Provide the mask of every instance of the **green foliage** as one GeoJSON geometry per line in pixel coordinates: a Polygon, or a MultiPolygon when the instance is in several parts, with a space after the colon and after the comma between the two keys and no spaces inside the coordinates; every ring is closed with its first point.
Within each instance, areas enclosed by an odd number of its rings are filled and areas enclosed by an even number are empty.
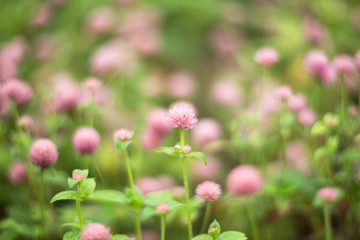
{"type": "Polygon", "coordinates": [[[66,233],[65,234],[63,238],[63,240],[78,240],[80,237],[80,231],[70,231],[66,233]]]}
{"type": "Polygon", "coordinates": [[[56,201],[63,200],[81,200],[83,199],[78,192],[74,191],[63,191],[58,193],[51,199],[50,203],[52,203],[56,201]]]}
{"type": "Polygon", "coordinates": [[[124,193],[114,190],[97,190],[99,191],[94,191],[89,197],[88,199],[91,200],[106,203],[115,203],[122,204],[127,202],[127,200],[124,193]]]}
{"type": "Polygon", "coordinates": [[[116,139],[115,142],[117,148],[120,152],[124,152],[127,148],[133,141],[131,140],[120,140],[116,139]]]}

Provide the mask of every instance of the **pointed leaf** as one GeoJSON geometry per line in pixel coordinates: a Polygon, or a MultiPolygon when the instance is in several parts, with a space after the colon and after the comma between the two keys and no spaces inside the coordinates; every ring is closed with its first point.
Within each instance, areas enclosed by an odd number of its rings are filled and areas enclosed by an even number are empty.
{"type": "Polygon", "coordinates": [[[124,152],[127,148],[132,142],[132,140],[120,140],[116,139],[115,142],[117,148],[120,152],[124,152]]]}
{"type": "Polygon", "coordinates": [[[74,191],[62,191],[64,192],[60,192],[57,194],[52,198],[50,203],[52,203],[59,200],[81,200],[81,198],[78,192],[74,191]]]}
{"type": "Polygon", "coordinates": [[[225,232],[221,234],[220,235],[218,239],[221,240],[246,240],[247,238],[245,234],[240,232],[232,231],[228,231],[226,232],[225,232]]]}
{"type": "Polygon", "coordinates": [[[84,180],[84,182],[82,182],[80,186],[81,198],[84,199],[85,199],[90,196],[93,192],[96,186],[96,183],[94,179],[93,178],[89,178],[89,179],[84,180]]]}
{"type": "Polygon", "coordinates": [[[161,147],[156,149],[157,152],[164,153],[168,155],[175,156],[177,156],[183,153],[178,149],[180,148],[172,147],[161,147]]]}
{"type": "Polygon", "coordinates": [[[192,157],[194,157],[200,159],[205,165],[206,167],[207,165],[207,161],[204,153],[200,152],[191,152],[187,154],[187,156],[192,157]]]}
{"type": "Polygon", "coordinates": [[[65,236],[64,234],[63,240],[78,240],[80,237],[80,231],[72,231],[65,233],[65,236]]]}
{"type": "Polygon", "coordinates": [[[113,190],[100,190],[98,191],[94,191],[89,197],[90,200],[102,202],[117,203],[126,203],[127,201],[125,194],[119,191],[113,190]]]}
{"type": "Polygon", "coordinates": [[[193,238],[191,239],[193,240],[213,240],[213,237],[210,236],[206,234],[202,234],[197,236],[193,238]]]}

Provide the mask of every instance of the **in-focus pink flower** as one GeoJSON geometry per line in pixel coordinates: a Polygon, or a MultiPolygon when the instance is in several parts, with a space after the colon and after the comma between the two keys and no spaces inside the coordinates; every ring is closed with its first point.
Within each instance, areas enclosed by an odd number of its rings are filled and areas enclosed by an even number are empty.
{"type": "Polygon", "coordinates": [[[80,240],[111,240],[112,236],[109,228],[100,223],[90,223],[92,224],[88,224],[82,231],[80,236],[80,240]]]}
{"type": "Polygon", "coordinates": [[[194,78],[189,73],[182,71],[178,71],[180,72],[175,72],[169,75],[168,80],[168,92],[172,97],[179,98],[186,98],[191,96],[194,92],[196,87],[194,78]]]}
{"type": "Polygon", "coordinates": [[[152,110],[151,110],[148,115],[147,118],[147,123],[150,129],[162,136],[166,135],[167,134],[171,131],[171,125],[170,127],[166,119],[167,114],[167,110],[163,108],[156,108],[152,110]]]}
{"type": "Polygon", "coordinates": [[[264,67],[268,67],[275,63],[279,61],[279,57],[277,51],[274,49],[270,47],[265,47],[261,48],[255,53],[254,60],[258,63],[262,65],[264,67]]]}
{"type": "Polygon", "coordinates": [[[82,127],[81,127],[76,130],[73,136],[73,144],[76,150],[81,153],[84,154],[92,154],[98,147],[100,143],[100,136],[98,132],[94,128],[86,126],[82,127]]]}
{"type": "Polygon", "coordinates": [[[75,172],[74,174],[73,172],[72,179],[75,180],[80,180],[85,178],[83,174],[80,172],[75,172]]]}
{"type": "Polygon", "coordinates": [[[279,86],[275,89],[274,94],[277,99],[281,101],[285,101],[289,99],[291,97],[292,93],[291,88],[287,85],[281,85],[279,86]]]}
{"type": "Polygon", "coordinates": [[[240,165],[231,171],[227,177],[227,189],[231,192],[237,195],[247,195],[252,194],[258,191],[262,188],[263,182],[263,180],[260,171],[255,167],[251,165],[240,165]]]}
{"type": "Polygon", "coordinates": [[[56,146],[52,141],[48,139],[43,138],[35,141],[31,147],[29,154],[31,160],[34,164],[39,166],[42,167],[47,167],[51,165],[55,164],[58,158],[58,151],[56,146]]]}
{"type": "Polygon", "coordinates": [[[19,184],[24,183],[27,181],[27,174],[26,165],[24,162],[20,161],[13,163],[10,167],[8,172],[10,181],[15,184],[19,184]]]}
{"type": "Polygon", "coordinates": [[[170,208],[168,204],[166,203],[161,203],[157,205],[156,208],[157,212],[165,214],[169,212],[170,208]]]}
{"type": "Polygon", "coordinates": [[[201,145],[205,145],[215,140],[220,139],[222,135],[222,131],[221,126],[216,120],[208,118],[206,118],[199,120],[199,121],[194,128],[191,133],[192,139],[195,143],[201,145]]]}
{"type": "Polygon", "coordinates": [[[197,120],[196,116],[196,112],[190,107],[186,104],[178,104],[171,107],[167,116],[167,120],[170,125],[174,128],[179,128],[187,130],[192,129],[198,120],[197,120]]]}
{"type": "Polygon", "coordinates": [[[203,200],[207,202],[217,200],[221,194],[221,190],[220,185],[210,181],[205,181],[197,186],[195,191],[196,193],[196,197],[203,200]]]}
{"type": "Polygon", "coordinates": [[[316,114],[313,110],[309,109],[305,109],[298,112],[297,116],[299,123],[305,126],[310,126],[314,124],[316,120],[316,114]]]}
{"type": "Polygon", "coordinates": [[[7,81],[6,81],[3,86],[3,91],[5,95],[9,98],[14,100],[18,105],[20,105],[24,104],[30,100],[33,95],[33,91],[31,87],[27,82],[21,81],[17,79],[12,79],[7,81]]]}
{"type": "Polygon", "coordinates": [[[217,104],[228,107],[235,107],[239,105],[240,101],[240,88],[236,82],[232,80],[228,79],[221,79],[217,81],[216,81],[212,87],[211,90],[211,96],[212,98],[217,104]]]}
{"type": "Polygon", "coordinates": [[[32,118],[31,117],[27,115],[24,115],[20,117],[18,121],[18,124],[22,126],[26,126],[24,127],[29,128],[32,126],[33,126],[34,122],[32,118]]]}
{"type": "Polygon", "coordinates": [[[93,93],[95,93],[100,87],[101,83],[98,78],[92,77],[90,77],[85,80],[85,82],[86,88],[93,93]]]}
{"type": "Polygon", "coordinates": [[[299,94],[291,96],[287,103],[288,108],[292,111],[297,112],[302,110],[306,108],[307,108],[308,104],[306,96],[302,94],[299,94]]]}
{"type": "Polygon", "coordinates": [[[114,132],[114,140],[118,140],[123,141],[130,140],[132,138],[133,134],[133,132],[127,129],[123,128],[120,129],[114,132]]]}
{"type": "Polygon", "coordinates": [[[342,74],[354,71],[355,70],[355,66],[353,60],[351,56],[344,54],[340,55],[339,55],[334,58],[332,63],[336,72],[340,74],[342,74]]]}
{"type": "Polygon", "coordinates": [[[339,195],[338,190],[336,188],[332,187],[322,187],[317,193],[318,197],[327,202],[329,202],[331,203],[336,201],[339,195]]]}

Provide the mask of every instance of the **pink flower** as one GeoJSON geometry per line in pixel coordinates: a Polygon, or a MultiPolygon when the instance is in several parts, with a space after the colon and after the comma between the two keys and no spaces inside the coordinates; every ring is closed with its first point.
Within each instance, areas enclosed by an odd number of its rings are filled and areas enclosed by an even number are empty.
{"type": "Polygon", "coordinates": [[[35,141],[31,147],[29,153],[31,161],[36,165],[40,166],[41,167],[47,167],[53,164],[57,161],[58,157],[58,151],[56,146],[52,141],[48,139],[43,138],[35,141]]]}
{"type": "Polygon", "coordinates": [[[240,41],[240,38],[238,33],[234,28],[219,26],[221,27],[216,27],[211,33],[210,40],[211,44],[218,55],[227,55],[233,53],[237,48],[240,41]]]}
{"type": "Polygon", "coordinates": [[[343,55],[339,55],[334,58],[332,63],[336,72],[341,74],[354,71],[355,70],[355,66],[352,57],[348,55],[342,54],[343,55]]]}
{"type": "Polygon", "coordinates": [[[100,7],[91,11],[87,19],[87,25],[88,29],[94,33],[98,33],[98,34],[110,32],[114,26],[115,22],[116,16],[115,14],[111,8],[104,7],[100,7]]]}
{"type": "Polygon", "coordinates": [[[168,78],[168,91],[171,96],[177,98],[183,98],[190,97],[194,92],[196,87],[194,78],[189,73],[179,71],[181,72],[176,72],[171,74],[168,78]]]}
{"type": "Polygon", "coordinates": [[[157,212],[165,214],[169,212],[170,208],[168,204],[166,203],[161,203],[157,205],[156,208],[157,212]]]}
{"type": "Polygon", "coordinates": [[[24,183],[27,181],[27,174],[26,165],[24,162],[20,161],[13,163],[10,167],[8,172],[10,181],[15,184],[19,184],[24,183]]]}
{"type": "Polygon", "coordinates": [[[39,27],[45,26],[50,20],[52,16],[52,5],[47,3],[44,3],[38,7],[32,17],[31,22],[32,25],[39,27]]]}
{"type": "Polygon", "coordinates": [[[351,116],[356,116],[358,113],[358,107],[356,105],[352,105],[350,106],[349,106],[348,110],[348,114],[351,116]]]}
{"type": "Polygon", "coordinates": [[[333,187],[323,187],[317,192],[317,196],[323,200],[327,202],[335,202],[337,199],[339,194],[337,189],[333,187]]]}
{"type": "Polygon", "coordinates": [[[197,113],[197,111],[195,107],[192,103],[185,101],[179,101],[174,103],[169,107],[172,108],[176,108],[180,107],[184,105],[189,108],[196,113],[197,113]]]}
{"type": "Polygon", "coordinates": [[[255,167],[251,165],[240,165],[234,169],[230,172],[227,178],[227,187],[229,191],[237,195],[247,195],[252,194],[258,191],[262,188],[263,182],[263,180],[260,171],[255,167]]]}
{"type": "Polygon", "coordinates": [[[302,110],[307,107],[307,98],[302,94],[299,94],[291,96],[287,103],[288,108],[292,111],[297,112],[302,110]]]}
{"type": "Polygon", "coordinates": [[[101,83],[97,78],[93,77],[90,77],[85,80],[85,82],[86,88],[93,93],[95,93],[100,87],[101,83]]]}
{"type": "Polygon", "coordinates": [[[72,179],[75,180],[80,180],[85,178],[83,174],[80,172],[75,172],[74,174],[73,172],[72,179]]]}
{"type": "Polygon", "coordinates": [[[168,176],[164,175],[156,178],[144,177],[137,180],[136,185],[142,192],[145,195],[149,193],[154,192],[161,191],[169,189],[174,186],[174,182],[172,178],[168,176]]]}
{"type": "Polygon", "coordinates": [[[215,140],[220,139],[222,135],[222,131],[221,126],[217,121],[209,118],[205,118],[200,120],[194,128],[192,132],[192,138],[195,143],[201,145],[205,145],[215,140]]]}
{"type": "Polygon", "coordinates": [[[151,130],[152,130],[161,136],[163,136],[167,134],[171,131],[171,127],[166,120],[167,110],[162,108],[156,108],[152,110],[151,110],[148,115],[147,118],[147,122],[151,130]]]}
{"type": "Polygon", "coordinates": [[[292,141],[287,145],[286,152],[285,157],[286,155],[286,160],[296,168],[308,175],[310,174],[311,170],[306,153],[307,153],[307,149],[304,143],[299,141],[292,141]]]}
{"type": "Polygon", "coordinates": [[[85,126],[77,129],[73,136],[73,144],[77,151],[83,154],[92,154],[98,147],[100,143],[100,136],[99,134],[94,128],[85,126]]]}
{"type": "Polygon", "coordinates": [[[204,165],[203,162],[199,161],[194,161],[193,165],[192,166],[192,173],[195,179],[198,180],[202,181],[207,180],[214,180],[219,176],[222,167],[217,159],[211,156],[206,156],[207,160],[207,165],[204,165]]]}
{"type": "Polygon", "coordinates": [[[160,35],[157,31],[149,29],[151,30],[148,30],[131,35],[129,40],[132,46],[142,55],[146,57],[151,56],[157,53],[161,46],[161,37],[160,35]]]}
{"type": "Polygon", "coordinates": [[[174,128],[179,128],[183,129],[188,130],[193,128],[197,121],[196,114],[193,109],[186,104],[178,104],[171,107],[167,116],[167,120],[170,125],[174,128]]]}
{"type": "Polygon", "coordinates": [[[330,64],[327,56],[323,51],[319,50],[313,50],[307,54],[304,65],[305,65],[306,70],[311,74],[316,76],[323,84],[327,85],[332,83],[335,81],[336,73],[334,69],[330,64]]]}
{"type": "Polygon", "coordinates": [[[183,146],[182,150],[186,153],[192,152],[191,151],[191,147],[192,146],[187,145],[183,146]]]}
{"type": "Polygon", "coordinates": [[[197,186],[195,191],[196,193],[196,197],[203,200],[207,202],[210,201],[214,201],[218,199],[221,194],[221,190],[220,185],[210,181],[205,181],[197,186]]]}
{"type": "Polygon", "coordinates": [[[123,128],[121,129],[120,129],[116,131],[115,130],[114,136],[114,140],[124,141],[129,140],[132,138],[133,134],[133,132],[127,129],[123,128]]]}
{"type": "Polygon", "coordinates": [[[274,49],[270,47],[263,47],[256,51],[254,58],[256,62],[260,64],[264,67],[266,67],[270,66],[275,63],[279,61],[279,57],[277,51],[274,49]]]}
{"type": "Polygon", "coordinates": [[[357,67],[360,68],[360,50],[358,50],[355,55],[354,62],[357,67]]]}
{"type": "Polygon", "coordinates": [[[211,91],[211,96],[212,98],[217,104],[228,107],[234,107],[238,105],[239,105],[240,99],[240,89],[238,85],[235,81],[228,79],[223,79],[219,80],[212,86],[211,91]]]}
{"type": "Polygon", "coordinates": [[[112,236],[110,232],[110,229],[102,224],[98,223],[93,223],[89,224],[85,227],[84,228],[81,233],[80,240],[111,240],[112,236]]]}
{"type": "Polygon", "coordinates": [[[303,27],[305,35],[309,42],[317,44],[321,44],[325,39],[325,32],[323,26],[315,19],[310,17],[306,17],[303,23],[303,27]]]}
{"type": "Polygon", "coordinates": [[[3,87],[4,94],[9,98],[15,100],[18,105],[20,105],[24,104],[30,100],[33,94],[33,90],[29,84],[23,81],[21,81],[17,79],[13,79],[6,81],[3,87]]]}
{"type": "Polygon", "coordinates": [[[143,147],[147,150],[153,150],[161,146],[163,141],[163,136],[156,131],[152,129],[148,129],[150,130],[147,130],[142,134],[141,141],[143,147]]]}
{"type": "Polygon", "coordinates": [[[316,120],[316,115],[314,111],[310,109],[305,109],[298,112],[297,116],[299,123],[305,126],[310,126],[314,124],[316,120]]]}
{"type": "Polygon", "coordinates": [[[18,121],[18,124],[22,126],[26,126],[24,127],[29,128],[32,126],[33,126],[34,122],[32,118],[31,117],[27,115],[24,115],[20,117],[18,121]]]}
{"type": "Polygon", "coordinates": [[[291,88],[287,85],[281,85],[279,86],[275,89],[274,94],[277,99],[281,101],[285,101],[289,99],[292,93],[291,88]]]}

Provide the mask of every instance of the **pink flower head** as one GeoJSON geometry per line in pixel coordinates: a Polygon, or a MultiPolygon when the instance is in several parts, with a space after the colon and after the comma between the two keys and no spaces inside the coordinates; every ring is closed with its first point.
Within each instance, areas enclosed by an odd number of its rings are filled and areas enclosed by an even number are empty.
{"type": "Polygon", "coordinates": [[[354,60],[354,62],[358,69],[359,67],[360,69],[360,50],[358,50],[355,55],[354,60]]]}
{"type": "Polygon", "coordinates": [[[277,87],[274,92],[276,98],[281,101],[285,101],[289,99],[290,98],[292,93],[291,88],[287,85],[281,85],[277,87]]]}
{"type": "Polygon", "coordinates": [[[298,112],[297,117],[299,122],[304,126],[310,126],[314,124],[316,120],[316,114],[313,110],[309,109],[305,109],[298,112]]]}
{"type": "MultiPolygon", "coordinates": [[[[152,129],[149,129],[142,134],[141,141],[143,147],[147,150],[153,150],[161,146],[163,141],[163,136],[156,131],[152,129]]],[[[168,123],[167,124],[168,126],[168,123]]]]}
{"type": "Polygon", "coordinates": [[[31,147],[29,153],[31,161],[36,165],[40,166],[41,167],[47,167],[53,164],[57,161],[58,157],[58,151],[56,146],[52,141],[48,139],[43,138],[35,141],[31,147]]]}
{"type": "Polygon", "coordinates": [[[151,130],[162,136],[166,135],[167,134],[171,131],[171,127],[166,120],[167,110],[162,108],[156,108],[152,110],[151,110],[148,115],[147,118],[147,122],[151,130]]]}
{"type": "Polygon", "coordinates": [[[348,114],[351,116],[356,116],[358,113],[358,107],[356,105],[352,105],[350,106],[349,106],[348,110],[348,114]]]}
{"type": "Polygon", "coordinates": [[[211,96],[212,98],[217,104],[228,107],[233,107],[238,105],[240,101],[240,89],[238,85],[235,81],[228,79],[222,79],[220,80],[219,80],[212,86],[211,91],[211,96]]]}
{"type": "Polygon", "coordinates": [[[18,124],[22,126],[26,126],[24,127],[29,128],[32,126],[33,126],[34,122],[32,118],[31,117],[27,115],[24,115],[20,117],[18,121],[18,124]]]}
{"type": "Polygon", "coordinates": [[[176,104],[169,109],[169,112],[167,116],[167,120],[170,125],[174,128],[179,128],[187,130],[192,129],[196,123],[198,121],[196,117],[196,113],[189,105],[185,104],[176,104]]]}
{"type": "Polygon", "coordinates": [[[169,212],[170,208],[168,204],[166,203],[161,203],[157,205],[156,208],[157,212],[165,214],[169,212]]]}
{"type": "Polygon", "coordinates": [[[270,66],[275,63],[279,61],[279,57],[277,51],[274,49],[270,47],[263,47],[256,51],[254,58],[256,62],[260,64],[264,67],[266,67],[270,66]]]}
{"type": "Polygon", "coordinates": [[[75,180],[80,180],[85,178],[83,174],[80,172],[75,172],[74,174],[73,172],[72,179],[75,180]]]}
{"type": "Polygon", "coordinates": [[[90,13],[87,20],[87,25],[88,29],[94,33],[100,33],[98,34],[110,32],[114,25],[116,16],[115,15],[111,8],[101,7],[99,7],[90,12],[90,13]]]}
{"type": "Polygon", "coordinates": [[[187,145],[183,146],[182,150],[186,153],[192,152],[191,151],[191,147],[192,146],[187,145]]]}
{"type": "Polygon", "coordinates": [[[85,80],[85,82],[86,88],[93,93],[95,93],[100,87],[101,83],[97,78],[93,77],[90,77],[85,80]]]}
{"type": "Polygon", "coordinates": [[[247,195],[252,194],[258,191],[262,188],[263,182],[263,180],[260,171],[255,167],[251,165],[240,165],[231,171],[227,177],[227,189],[237,195],[247,195]]]}
{"type": "Polygon", "coordinates": [[[197,112],[197,110],[193,104],[189,102],[185,101],[179,101],[174,103],[169,107],[172,108],[177,108],[182,106],[185,105],[189,108],[193,110],[196,114],[197,112]]]}
{"type": "Polygon", "coordinates": [[[210,40],[211,44],[218,55],[227,55],[233,53],[237,48],[239,44],[240,40],[240,38],[238,33],[235,28],[228,27],[226,28],[222,26],[220,27],[216,27],[211,33],[210,40]]]}
{"type": "Polygon", "coordinates": [[[299,141],[291,141],[287,146],[285,156],[286,156],[286,160],[291,164],[297,169],[303,172],[304,174],[309,175],[311,171],[311,170],[306,153],[307,153],[307,149],[304,143],[299,141]]]}
{"type": "Polygon", "coordinates": [[[307,71],[311,74],[315,75],[316,77],[325,81],[325,83],[330,82],[329,79],[331,80],[331,76],[335,75],[334,74],[331,67],[330,66],[329,62],[328,57],[323,51],[319,50],[314,50],[310,52],[306,55],[306,56],[304,64],[307,71]]]}
{"type": "Polygon", "coordinates": [[[174,185],[173,179],[167,176],[161,176],[156,178],[144,177],[140,179],[136,182],[136,186],[141,190],[144,195],[148,194],[148,193],[160,191],[164,190],[169,189],[174,185]]]}
{"type": "Polygon", "coordinates": [[[325,39],[325,32],[322,25],[316,19],[309,17],[307,17],[303,23],[303,27],[305,35],[309,42],[313,43],[318,44],[322,43],[325,39]]]}
{"type": "Polygon", "coordinates": [[[111,240],[112,236],[110,232],[110,229],[102,224],[98,223],[93,223],[89,224],[85,227],[84,228],[81,233],[80,240],[111,240]]]}
{"type": "Polygon", "coordinates": [[[26,82],[15,79],[11,79],[11,80],[6,81],[3,87],[4,94],[9,98],[15,100],[18,105],[20,105],[24,104],[30,100],[33,94],[33,91],[30,85],[26,82]]]}
{"type": "Polygon", "coordinates": [[[99,134],[94,128],[85,126],[81,127],[76,130],[73,136],[73,144],[77,151],[83,154],[92,154],[98,147],[100,143],[100,136],[99,134]]]}
{"type": "Polygon", "coordinates": [[[115,130],[114,136],[114,140],[124,141],[129,140],[132,138],[133,134],[133,132],[127,129],[123,128],[121,129],[120,129],[116,131],[115,130]]]}
{"type": "Polygon", "coordinates": [[[221,126],[216,120],[208,118],[204,118],[206,119],[201,119],[194,128],[192,132],[192,138],[195,143],[201,145],[205,145],[215,140],[219,139],[222,135],[222,131],[221,126]]]}
{"type": "Polygon", "coordinates": [[[45,3],[44,3],[37,8],[33,15],[31,20],[31,24],[34,26],[41,27],[46,25],[50,20],[52,16],[52,10],[53,12],[52,6],[51,4],[45,3]]]}
{"type": "Polygon", "coordinates": [[[339,194],[337,189],[333,187],[323,187],[317,192],[317,196],[323,200],[327,202],[335,202],[337,199],[339,194]]]}
{"type": "Polygon", "coordinates": [[[332,63],[336,72],[341,74],[354,71],[355,70],[355,66],[352,57],[348,55],[342,54],[343,55],[339,55],[334,58],[332,63]]]}
{"type": "Polygon", "coordinates": [[[308,105],[306,96],[302,94],[299,94],[291,96],[287,103],[288,108],[292,111],[297,112],[302,110],[308,106],[306,105],[308,105]]]}
{"type": "Polygon", "coordinates": [[[130,36],[130,42],[134,48],[135,49],[142,55],[146,57],[151,56],[157,53],[161,46],[161,37],[159,33],[155,30],[150,29],[145,31],[134,34],[130,36]]]}
{"type": "Polygon", "coordinates": [[[318,76],[320,81],[325,85],[329,85],[335,82],[336,78],[336,72],[333,66],[329,64],[323,71],[320,76],[318,76]]]}
{"type": "Polygon", "coordinates": [[[17,184],[25,183],[27,180],[27,174],[26,165],[24,162],[20,161],[16,162],[10,166],[8,174],[9,174],[9,178],[12,183],[17,184]]]}
{"type": "Polygon", "coordinates": [[[205,181],[197,186],[195,191],[196,193],[196,197],[205,201],[213,201],[218,199],[221,194],[221,190],[220,185],[210,181],[205,181]]]}
{"type": "Polygon", "coordinates": [[[198,180],[202,181],[207,180],[214,180],[219,176],[222,167],[217,159],[211,156],[206,156],[207,160],[207,165],[204,165],[203,162],[199,161],[194,161],[193,165],[192,166],[192,173],[195,179],[198,180]]]}
{"type": "Polygon", "coordinates": [[[186,72],[180,71],[181,72],[176,72],[171,74],[168,78],[168,91],[170,95],[176,98],[185,98],[191,96],[194,92],[196,87],[194,78],[190,74],[186,72]]]}

